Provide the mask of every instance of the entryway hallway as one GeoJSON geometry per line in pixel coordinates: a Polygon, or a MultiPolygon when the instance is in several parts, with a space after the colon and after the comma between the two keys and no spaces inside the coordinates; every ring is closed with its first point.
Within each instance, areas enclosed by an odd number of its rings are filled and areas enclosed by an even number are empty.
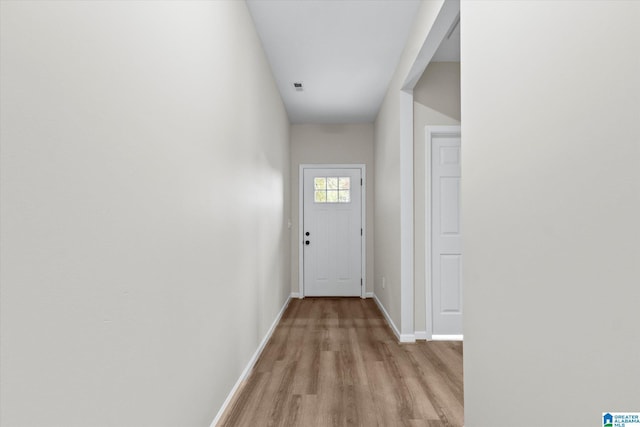
{"type": "Polygon", "coordinates": [[[399,344],[386,323],[374,300],[355,298],[307,298],[292,300],[251,374],[232,401],[218,426],[326,426],[345,425],[374,426],[463,426],[463,421],[462,342],[420,342],[413,344],[399,344]]]}

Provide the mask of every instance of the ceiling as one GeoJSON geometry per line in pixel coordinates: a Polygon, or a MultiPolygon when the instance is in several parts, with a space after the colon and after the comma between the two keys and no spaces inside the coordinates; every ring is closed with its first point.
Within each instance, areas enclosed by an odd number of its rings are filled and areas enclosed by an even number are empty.
{"type": "Polygon", "coordinates": [[[405,44],[414,17],[420,4],[420,0],[248,0],[247,3],[262,42],[288,113],[291,123],[349,123],[374,121],[405,44]],[[293,82],[303,82],[303,90],[295,90],[293,82]]]}

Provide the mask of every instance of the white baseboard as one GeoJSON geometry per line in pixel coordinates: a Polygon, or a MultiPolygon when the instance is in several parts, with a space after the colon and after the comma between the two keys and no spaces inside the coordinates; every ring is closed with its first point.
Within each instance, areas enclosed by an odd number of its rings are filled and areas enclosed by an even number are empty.
{"type": "Polygon", "coordinates": [[[425,331],[415,331],[415,339],[418,340],[427,340],[427,332],[425,331]]]}
{"type": "Polygon", "coordinates": [[[388,313],[383,305],[375,294],[373,294],[373,298],[379,308],[383,314],[385,318],[387,323],[398,340],[399,341],[401,342],[401,335],[399,331],[388,313]]]}
{"type": "Polygon", "coordinates": [[[398,330],[390,316],[376,295],[374,294],[373,298],[379,308],[383,314],[388,324],[392,330],[398,340],[400,340],[400,334],[398,330]]]}
{"type": "Polygon", "coordinates": [[[426,331],[415,331],[415,340],[442,341],[463,341],[463,335],[434,335],[429,337],[426,331]]]}
{"type": "Polygon", "coordinates": [[[463,335],[432,335],[431,339],[429,340],[436,341],[463,341],[463,335]]]}
{"type": "Polygon", "coordinates": [[[271,337],[276,327],[289,304],[289,303],[294,294],[291,294],[277,315],[262,341],[253,355],[225,400],[209,427],[215,427],[221,418],[235,394],[246,378],[248,377],[260,355],[271,337]]]}
{"type": "Polygon", "coordinates": [[[400,337],[399,342],[402,343],[415,343],[416,341],[416,339],[415,334],[401,334],[400,337]]]}
{"type": "Polygon", "coordinates": [[[394,334],[400,343],[415,343],[416,339],[415,334],[401,334],[388,313],[384,307],[375,294],[373,294],[373,298],[376,303],[382,312],[388,324],[392,330],[394,334]]]}
{"type": "MultiPolygon", "coordinates": [[[[292,291],[291,296],[292,299],[299,298],[301,299],[304,298],[299,292],[293,292],[292,291]]],[[[362,298],[366,299],[367,298],[372,298],[374,297],[374,293],[372,292],[366,292],[362,298]]]]}

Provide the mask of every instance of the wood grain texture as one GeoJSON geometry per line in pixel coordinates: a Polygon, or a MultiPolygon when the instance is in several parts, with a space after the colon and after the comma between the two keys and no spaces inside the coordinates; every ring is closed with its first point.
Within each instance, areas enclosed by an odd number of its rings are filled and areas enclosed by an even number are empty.
{"type": "Polygon", "coordinates": [[[420,342],[413,344],[399,344],[373,300],[356,298],[307,298],[292,300],[252,372],[234,398],[218,425],[227,427],[244,426],[381,426],[463,426],[463,401],[462,342],[420,342]]]}

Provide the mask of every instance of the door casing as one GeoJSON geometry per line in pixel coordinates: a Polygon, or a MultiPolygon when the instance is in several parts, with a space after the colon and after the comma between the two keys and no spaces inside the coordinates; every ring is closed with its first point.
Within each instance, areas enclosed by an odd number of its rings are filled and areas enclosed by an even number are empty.
{"type": "Polygon", "coordinates": [[[299,233],[298,237],[299,277],[299,299],[304,298],[304,246],[302,242],[304,241],[304,169],[360,169],[362,179],[361,202],[361,221],[363,232],[361,242],[361,276],[362,274],[361,298],[366,298],[366,200],[366,164],[300,164],[299,169],[299,216],[298,214],[299,224],[298,229],[299,233]]]}

